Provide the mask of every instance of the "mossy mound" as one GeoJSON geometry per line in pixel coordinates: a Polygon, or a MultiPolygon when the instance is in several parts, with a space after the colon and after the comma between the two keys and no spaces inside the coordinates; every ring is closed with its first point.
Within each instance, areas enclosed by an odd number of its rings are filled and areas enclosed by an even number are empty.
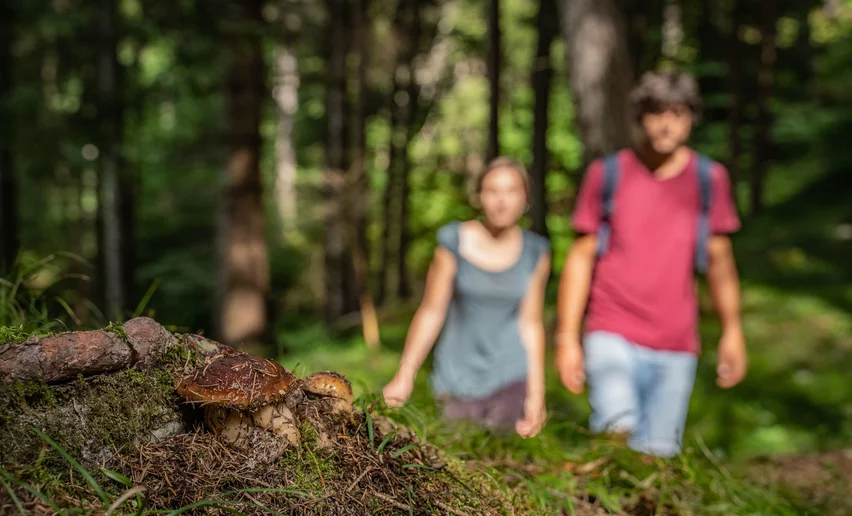
{"type": "Polygon", "coordinates": [[[107,374],[96,375],[59,385],[48,385],[41,380],[0,382],[0,465],[34,463],[46,443],[32,430],[37,428],[53,439],[62,447],[87,465],[99,464],[116,450],[133,443],[154,441],[185,431],[190,420],[187,412],[182,406],[182,399],[174,392],[173,373],[188,358],[186,349],[176,348],[155,362],[138,369],[127,369],[107,374]]]}

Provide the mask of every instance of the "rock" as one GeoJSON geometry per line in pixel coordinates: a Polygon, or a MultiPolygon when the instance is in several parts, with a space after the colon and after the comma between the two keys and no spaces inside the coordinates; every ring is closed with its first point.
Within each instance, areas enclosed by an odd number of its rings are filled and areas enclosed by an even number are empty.
{"type": "Polygon", "coordinates": [[[138,317],[126,322],[123,327],[128,339],[128,343],[133,351],[133,362],[148,363],[154,357],[159,356],[178,344],[177,338],[160,324],[148,317],[138,317]]]}

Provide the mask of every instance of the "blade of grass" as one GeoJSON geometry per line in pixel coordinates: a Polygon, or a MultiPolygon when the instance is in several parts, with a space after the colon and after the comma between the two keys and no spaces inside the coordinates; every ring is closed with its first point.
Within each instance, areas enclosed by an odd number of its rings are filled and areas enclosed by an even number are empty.
{"type": "Polygon", "coordinates": [[[133,317],[139,317],[147,306],[153,296],[155,292],[159,286],[160,280],[156,279],[151,285],[146,292],[138,305],[133,313],[133,317]]]}
{"type": "Polygon", "coordinates": [[[204,499],[174,510],[168,513],[168,516],[175,516],[196,508],[203,507],[216,507],[227,512],[242,514],[238,511],[229,507],[231,505],[246,505],[261,508],[255,503],[248,501],[226,500],[220,500],[204,499]]]}
{"type": "Polygon", "coordinates": [[[397,458],[406,452],[416,448],[416,445],[412,444],[410,444],[401,448],[396,451],[390,455],[394,458],[397,458]]]}
{"type": "Polygon", "coordinates": [[[26,512],[20,500],[17,496],[9,483],[4,479],[0,477],[0,482],[6,490],[12,500],[12,501],[20,513],[25,516],[26,512]]]}
{"type": "Polygon", "coordinates": [[[366,421],[367,426],[368,436],[371,446],[375,447],[373,429],[373,424],[372,417],[369,411],[365,411],[364,413],[366,421]]]}
{"type": "Polygon", "coordinates": [[[129,488],[133,487],[133,482],[127,477],[117,472],[101,467],[100,470],[104,475],[113,480],[129,488]]]}
{"type": "Polygon", "coordinates": [[[391,439],[392,438],[396,435],[396,431],[393,431],[386,436],[380,444],[377,449],[377,454],[381,454],[386,445],[388,444],[391,439]]]}
{"type": "Polygon", "coordinates": [[[80,473],[89,484],[104,504],[109,503],[109,499],[92,475],[77,461],[65,450],[48,436],[35,427],[31,427],[33,431],[60,453],[66,461],[80,473]]]}
{"type": "Polygon", "coordinates": [[[57,514],[66,514],[66,512],[62,510],[42,492],[32,486],[28,483],[18,479],[3,469],[0,469],[0,475],[5,476],[7,481],[10,481],[20,486],[34,496],[38,498],[46,505],[52,509],[57,514]]]}

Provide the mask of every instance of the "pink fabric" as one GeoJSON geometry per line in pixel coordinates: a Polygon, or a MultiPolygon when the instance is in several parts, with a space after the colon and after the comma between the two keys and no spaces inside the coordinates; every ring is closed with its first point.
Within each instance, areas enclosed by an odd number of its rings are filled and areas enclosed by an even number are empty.
{"type": "MultiPolygon", "coordinates": [[[[694,251],[700,203],[696,153],[683,172],[667,180],[657,180],[632,150],[623,150],[618,155],[620,170],[611,223],[612,231],[608,252],[598,261],[594,274],[585,326],[585,332],[600,330],[614,332],[635,343],[649,348],[697,353],[700,349],[698,333],[698,313],[694,267],[694,251]]],[[[602,209],[603,160],[596,160],[589,167],[583,181],[575,207],[572,225],[579,233],[596,233],[602,209]]],[[[733,233],[741,226],[734,206],[728,173],[721,164],[712,169],[713,198],[710,213],[711,232],[715,234],[733,233]]]]}

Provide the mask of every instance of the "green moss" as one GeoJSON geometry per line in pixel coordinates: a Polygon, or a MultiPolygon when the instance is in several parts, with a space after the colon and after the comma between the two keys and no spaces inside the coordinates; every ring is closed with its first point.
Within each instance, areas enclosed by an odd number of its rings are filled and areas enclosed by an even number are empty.
{"type": "MultiPolygon", "coordinates": [[[[79,377],[71,383],[58,386],[49,386],[41,382],[22,382],[0,383],[0,399],[10,399],[10,403],[0,404],[0,464],[26,464],[34,461],[45,443],[30,429],[36,427],[41,429],[74,457],[86,460],[114,447],[120,448],[149,435],[151,430],[181,417],[180,406],[182,400],[175,394],[170,372],[164,369],[136,370],[132,369],[88,378],[79,377]]],[[[57,454],[53,454],[51,465],[65,468],[57,454]]]]}
{"type": "Polygon", "coordinates": [[[25,330],[23,326],[0,326],[0,345],[19,342],[26,340],[31,334],[25,330]]]}
{"type": "Polygon", "coordinates": [[[129,339],[124,329],[122,324],[118,323],[111,323],[102,329],[103,331],[110,332],[116,335],[120,339],[125,342],[129,342],[129,339]]]}

